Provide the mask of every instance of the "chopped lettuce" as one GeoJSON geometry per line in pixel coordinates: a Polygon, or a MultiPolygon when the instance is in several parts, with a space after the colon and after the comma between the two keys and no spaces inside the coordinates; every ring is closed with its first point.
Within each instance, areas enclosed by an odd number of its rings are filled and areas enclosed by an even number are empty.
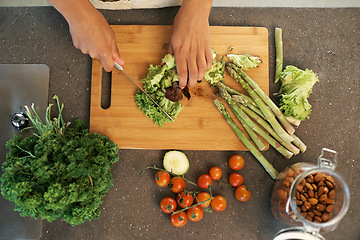
{"type": "Polygon", "coordinates": [[[221,58],[220,62],[216,62],[215,58],[214,56],[214,61],[210,69],[206,72],[204,77],[207,82],[212,86],[215,86],[218,82],[222,82],[224,80],[225,72],[225,64],[224,57],[221,58]]]}
{"type": "Polygon", "coordinates": [[[163,57],[162,62],[166,64],[168,69],[171,69],[176,67],[175,58],[174,56],[170,54],[166,54],[164,58],[163,57]]]}
{"type": "MultiPolygon", "coordinates": [[[[171,86],[174,81],[179,81],[179,78],[176,69],[175,59],[173,55],[166,54],[162,61],[163,64],[154,66],[152,65],[149,66],[147,77],[141,80],[144,90],[161,106],[164,111],[170,115],[173,119],[177,117],[183,107],[180,102],[173,102],[169,100],[165,97],[166,90],[165,89],[171,86]]],[[[138,108],[156,124],[162,127],[164,123],[172,121],[168,118],[163,111],[156,106],[146,95],[146,94],[138,90],[135,96],[135,101],[138,106],[138,108]]]]}
{"type": "Polygon", "coordinates": [[[245,71],[258,67],[258,65],[263,61],[258,57],[247,54],[242,55],[228,54],[227,56],[230,60],[233,63],[239,67],[240,67],[245,71]]]}
{"type": "MultiPolygon", "coordinates": [[[[143,93],[139,90],[135,95],[135,101],[137,104],[139,109],[155,123],[161,127],[167,122],[171,122],[171,120],[164,114],[162,110],[161,110],[143,93]]],[[[179,114],[183,107],[180,102],[173,102],[165,98],[165,95],[164,98],[163,96],[158,104],[173,118],[176,118],[178,114],[179,114]]]]}
{"type": "Polygon", "coordinates": [[[305,71],[297,68],[297,67],[289,65],[284,70],[280,75],[281,85],[279,92],[280,96],[280,109],[287,118],[291,116],[299,120],[304,120],[309,117],[309,115],[311,112],[311,106],[308,101],[309,96],[315,83],[319,81],[317,74],[310,70],[306,69],[305,71]]]}
{"type": "Polygon", "coordinates": [[[215,49],[212,49],[212,51],[213,63],[216,63],[216,57],[217,55],[215,49]]]}

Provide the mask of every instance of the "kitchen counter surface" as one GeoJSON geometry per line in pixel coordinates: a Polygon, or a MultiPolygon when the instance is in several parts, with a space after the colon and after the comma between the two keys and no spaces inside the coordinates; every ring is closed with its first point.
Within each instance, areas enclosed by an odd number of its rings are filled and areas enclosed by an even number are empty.
{"type": "MultiPolygon", "coordinates": [[[[360,205],[357,199],[360,198],[360,169],[358,153],[359,141],[360,69],[360,8],[344,8],[338,9],[314,8],[213,8],[210,18],[210,25],[237,26],[257,26],[266,27],[269,32],[270,94],[277,92],[280,85],[273,84],[275,63],[274,34],[274,27],[283,28],[284,56],[284,64],[296,66],[303,69],[309,68],[318,74],[320,81],[315,85],[309,100],[313,108],[309,119],[302,123],[297,130],[297,135],[309,146],[307,151],[288,160],[283,158],[271,148],[262,154],[279,170],[297,162],[315,162],[323,147],[338,151],[337,173],[341,174],[350,187],[351,195],[351,203],[348,213],[335,231],[324,234],[327,240],[347,239],[352,240],[360,239],[359,223],[360,219],[360,205]]],[[[166,189],[159,189],[153,181],[155,171],[148,170],[141,176],[139,170],[149,165],[161,166],[162,160],[165,150],[120,150],[120,161],[114,165],[112,170],[115,183],[101,206],[101,214],[98,219],[73,227],[59,220],[49,223],[43,220],[42,240],[73,239],[186,239],[190,238],[205,239],[270,239],[287,224],[276,221],[270,210],[270,198],[273,182],[257,161],[248,152],[216,151],[184,151],[191,161],[191,170],[186,176],[195,181],[196,177],[216,165],[223,168],[225,180],[230,172],[227,161],[232,154],[242,154],[246,160],[245,166],[240,172],[244,177],[244,183],[252,190],[252,199],[244,204],[235,200],[232,188],[226,185],[226,180],[215,184],[213,193],[224,195],[228,201],[228,209],[219,213],[207,213],[199,223],[189,222],[185,227],[178,229],[172,226],[167,215],[161,212],[159,203],[163,196],[173,195],[166,189]]],[[[40,63],[48,65],[50,69],[49,101],[53,102],[52,95],[57,94],[65,105],[64,119],[70,121],[79,118],[89,123],[91,71],[91,59],[73,47],[67,23],[58,12],[51,7],[35,7],[33,8],[0,8],[0,63],[40,63]]],[[[132,24],[171,25],[178,8],[167,8],[163,9],[116,11],[101,11],[110,24],[128,25],[132,24]]]]}

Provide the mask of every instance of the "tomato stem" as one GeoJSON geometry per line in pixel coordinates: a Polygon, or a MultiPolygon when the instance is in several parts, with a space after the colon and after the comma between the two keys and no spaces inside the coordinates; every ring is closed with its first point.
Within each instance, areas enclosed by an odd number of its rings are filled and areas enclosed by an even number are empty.
{"type": "Polygon", "coordinates": [[[212,191],[212,186],[214,185],[209,185],[208,187],[210,194],[211,198],[213,198],[212,191]]]}
{"type": "Polygon", "coordinates": [[[198,185],[191,181],[183,177],[182,177],[184,180],[195,186],[199,186],[198,185]]]}
{"type": "Polygon", "coordinates": [[[195,208],[194,207],[202,204],[208,201],[210,201],[215,198],[211,196],[212,197],[204,201],[200,202],[188,207],[184,208],[172,213],[172,215],[176,214],[180,212],[185,211],[191,208],[195,208]]]}
{"type": "MultiPolygon", "coordinates": [[[[178,176],[178,175],[175,174],[164,169],[159,168],[154,165],[155,166],[149,166],[145,168],[148,169],[152,169],[162,171],[167,172],[172,175],[174,176],[178,176]]],[[[197,186],[197,184],[185,178],[183,174],[182,176],[179,176],[189,183],[195,186],[197,186]]],[[[144,169],[142,169],[140,173],[142,174],[144,171],[144,169]]]]}

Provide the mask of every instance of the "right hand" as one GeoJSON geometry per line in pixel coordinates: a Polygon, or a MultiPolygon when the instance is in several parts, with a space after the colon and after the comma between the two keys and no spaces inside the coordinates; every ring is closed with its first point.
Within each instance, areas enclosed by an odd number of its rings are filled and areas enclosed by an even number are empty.
{"type": "Polygon", "coordinates": [[[184,88],[185,86],[192,87],[196,85],[197,80],[201,80],[204,76],[207,70],[211,67],[213,59],[210,37],[210,31],[208,18],[210,13],[212,2],[211,0],[183,0],[182,5],[174,20],[169,43],[169,53],[174,54],[177,67],[177,72],[179,76],[179,87],[184,88]]]}

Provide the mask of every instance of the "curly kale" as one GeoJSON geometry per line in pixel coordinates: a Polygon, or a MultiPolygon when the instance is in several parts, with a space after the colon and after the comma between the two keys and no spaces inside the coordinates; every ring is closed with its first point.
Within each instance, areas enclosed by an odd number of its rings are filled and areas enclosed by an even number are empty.
{"type": "Polygon", "coordinates": [[[63,122],[61,114],[64,105],[59,105],[58,99],[55,95],[59,109],[59,117],[50,120],[51,103],[46,112],[46,124],[42,123],[33,106],[33,114],[28,107],[27,114],[33,125],[34,133],[30,136],[24,138],[20,135],[16,135],[6,143],[7,152],[6,159],[2,166],[3,173],[1,177],[1,192],[3,197],[15,203],[15,210],[22,216],[30,216],[36,219],[40,217],[50,222],[59,218],[74,226],[89,220],[98,218],[100,213],[99,207],[106,194],[113,185],[113,179],[109,168],[118,160],[118,146],[106,136],[94,133],[89,133],[84,123],[80,120],[76,119],[74,128],[70,128],[68,124],[63,122]]]}

